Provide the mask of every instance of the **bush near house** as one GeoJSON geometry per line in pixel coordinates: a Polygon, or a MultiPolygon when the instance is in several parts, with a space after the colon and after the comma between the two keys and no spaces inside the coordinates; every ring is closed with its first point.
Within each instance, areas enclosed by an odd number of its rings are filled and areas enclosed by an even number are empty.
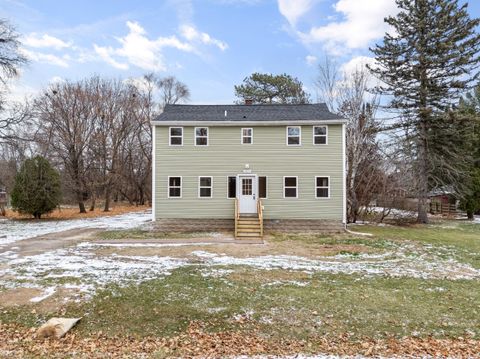
{"type": "Polygon", "coordinates": [[[41,156],[37,156],[31,159],[27,159],[22,165],[19,172],[15,178],[15,183],[11,197],[13,209],[22,213],[31,214],[35,219],[40,219],[42,215],[53,211],[59,204],[61,197],[60,177],[58,172],[50,165],[49,161],[41,156]]]}

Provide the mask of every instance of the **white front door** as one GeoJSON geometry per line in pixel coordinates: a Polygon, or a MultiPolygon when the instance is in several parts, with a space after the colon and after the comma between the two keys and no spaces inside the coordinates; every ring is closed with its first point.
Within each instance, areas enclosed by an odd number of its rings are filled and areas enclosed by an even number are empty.
{"type": "Polygon", "coordinates": [[[257,207],[256,203],[257,195],[257,190],[256,175],[239,175],[238,197],[239,201],[239,213],[246,213],[250,214],[257,213],[257,207]]]}

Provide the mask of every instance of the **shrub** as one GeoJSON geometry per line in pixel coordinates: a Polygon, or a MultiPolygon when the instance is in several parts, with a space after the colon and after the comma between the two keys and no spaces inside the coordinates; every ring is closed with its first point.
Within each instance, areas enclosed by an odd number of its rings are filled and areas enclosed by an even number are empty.
{"type": "Polygon", "coordinates": [[[42,215],[53,211],[59,203],[61,198],[61,189],[59,173],[50,165],[49,161],[41,156],[37,156],[31,159],[27,159],[22,165],[19,172],[15,178],[15,184],[11,196],[12,205],[13,209],[23,213],[31,214],[35,218],[40,219],[42,215]]]}

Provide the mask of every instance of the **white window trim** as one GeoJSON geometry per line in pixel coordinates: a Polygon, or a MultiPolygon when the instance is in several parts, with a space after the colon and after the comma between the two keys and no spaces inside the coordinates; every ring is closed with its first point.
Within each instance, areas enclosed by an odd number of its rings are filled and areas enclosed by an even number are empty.
{"type": "MultiPolygon", "coordinates": [[[[181,199],[183,195],[183,180],[182,176],[168,176],[167,179],[167,198],[177,199],[181,199]],[[170,187],[171,189],[170,182],[170,178],[180,178],[180,195],[179,197],[175,196],[170,196],[170,187]]],[[[175,186],[171,187],[174,188],[178,188],[175,186]]]]}
{"type": "Polygon", "coordinates": [[[171,126],[173,127],[169,127],[168,132],[169,146],[178,147],[183,146],[184,140],[184,128],[180,126],[171,126]],[[173,128],[180,128],[182,131],[182,135],[180,136],[176,136],[178,135],[172,136],[171,133],[171,129],[175,129],[173,128]],[[179,138],[177,137],[181,137],[181,141],[182,141],[181,145],[176,144],[172,144],[171,141],[172,137],[179,138]]]}
{"type": "Polygon", "coordinates": [[[319,125],[317,126],[313,126],[312,131],[312,142],[314,146],[323,146],[328,145],[328,136],[329,130],[327,125],[319,125]],[[324,135],[315,135],[315,128],[317,128],[318,127],[324,127],[326,130],[326,134],[324,135]],[[316,144],[315,141],[315,137],[319,137],[321,136],[325,136],[326,138],[326,143],[324,144],[316,144]]]}
{"type": "Polygon", "coordinates": [[[315,198],[320,200],[324,200],[332,198],[331,197],[331,185],[330,176],[315,176],[314,183],[314,188],[315,198]],[[327,188],[328,190],[328,197],[318,197],[317,194],[317,189],[320,188],[327,188]],[[321,186],[317,186],[317,178],[327,178],[328,180],[328,187],[321,186]]]}
{"type": "MultiPolygon", "coordinates": [[[[286,126],[286,145],[289,146],[297,147],[302,145],[302,130],[301,126],[286,126]],[[288,141],[289,136],[288,133],[288,129],[291,128],[298,128],[299,130],[299,144],[289,144],[288,141]]],[[[293,136],[291,137],[295,137],[297,136],[293,136]]]]}
{"type": "Polygon", "coordinates": [[[251,127],[244,127],[246,128],[241,128],[241,142],[239,142],[243,145],[252,145],[254,140],[253,135],[253,128],[251,127]],[[251,136],[245,136],[243,135],[243,131],[245,130],[247,129],[251,130],[251,136]],[[244,137],[247,138],[251,138],[251,143],[244,143],[244,137]]]}
{"type": "MultiPolygon", "coordinates": [[[[203,126],[201,127],[195,127],[194,130],[194,145],[198,147],[205,147],[209,146],[209,136],[210,130],[209,132],[209,127],[203,126]],[[207,130],[207,134],[206,138],[207,140],[207,144],[205,145],[197,145],[197,138],[196,130],[202,128],[206,128],[207,130]]],[[[198,138],[203,138],[206,136],[199,136],[198,138]]]]}
{"type": "Polygon", "coordinates": [[[198,198],[201,199],[209,199],[213,198],[213,176],[198,176],[198,198]],[[200,196],[200,189],[202,188],[209,188],[211,189],[210,193],[210,197],[206,197],[200,196]],[[204,186],[200,186],[200,179],[202,178],[210,178],[211,187],[204,186]]]}
{"type": "Polygon", "coordinates": [[[263,176],[259,175],[257,178],[258,182],[258,199],[268,199],[269,185],[268,180],[268,176],[263,176]],[[266,179],[266,197],[264,198],[260,198],[260,196],[259,189],[260,191],[259,184],[259,178],[261,177],[265,177],[266,179]]]}
{"type": "Polygon", "coordinates": [[[227,176],[226,179],[226,189],[227,187],[226,196],[227,194],[226,198],[230,200],[233,200],[237,198],[237,188],[235,188],[235,197],[230,198],[229,195],[229,178],[231,177],[235,178],[236,183],[237,185],[237,175],[232,175],[234,176],[227,176]]]}
{"type": "Polygon", "coordinates": [[[299,193],[299,187],[298,176],[283,176],[283,198],[286,199],[298,199],[299,193]],[[296,188],[296,197],[286,197],[285,194],[285,190],[286,188],[296,188]],[[287,187],[285,185],[285,179],[288,178],[296,178],[296,187],[289,186],[287,187]]]}

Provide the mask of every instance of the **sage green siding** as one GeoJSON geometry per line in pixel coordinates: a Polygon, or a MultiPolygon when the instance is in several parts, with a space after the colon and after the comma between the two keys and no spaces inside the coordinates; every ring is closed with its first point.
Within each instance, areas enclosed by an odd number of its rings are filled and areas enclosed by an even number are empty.
{"type": "Polygon", "coordinates": [[[286,126],[259,126],[253,128],[253,145],[241,145],[241,127],[221,126],[209,127],[209,146],[194,146],[194,127],[184,127],[183,146],[169,146],[168,132],[170,127],[156,126],[156,163],[155,176],[156,186],[155,218],[234,218],[234,199],[227,199],[227,177],[241,174],[246,164],[250,165],[251,173],[260,176],[267,176],[267,192],[268,198],[263,200],[264,208],[264,217],[270,219],[320,219],[343,220],[342,125],[328,125],[328,145],[313,145],[313,126],[301,126],[302,146],[286,146],[286,126]],[[315,176],[330,176],[330,198],[315,199],[315,176]],[[213,176],[213,198],[198,198],[198,176],[213,176]],[[283,198],[283,176],[298,176],[298,198],[283,198]],[[182,176],[182,198],[168,198],[167,176],[182,176]]]}

